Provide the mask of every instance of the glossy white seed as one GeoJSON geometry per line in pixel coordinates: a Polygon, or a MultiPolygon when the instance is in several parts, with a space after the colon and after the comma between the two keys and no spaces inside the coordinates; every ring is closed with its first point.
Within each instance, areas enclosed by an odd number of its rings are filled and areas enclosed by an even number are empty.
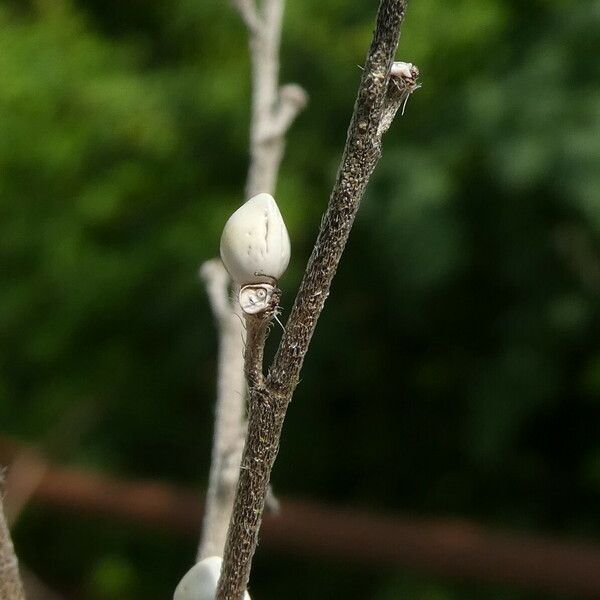
{"type": "Polygon", "coordinates": [[[290,242],[288,233],[279,209],[273,197],[265,192],[253,197],[232,214],[225,226],[221,239],[220,251],[223,262],[232,279],[240,285],[278,280],[287,268],[290,258],[290,242]]]}
{"type": "MultiPolygon", "coordinates": [[[[192,567],[181,580],[174,593],[173,600],[215,600],[218,580],[220,575],[222,560],[220,557],[214,556],[202,560],[192,567]]],[[[250,600],[250,597],[246,591],[244,596],[244,600],[250,600]]]]}

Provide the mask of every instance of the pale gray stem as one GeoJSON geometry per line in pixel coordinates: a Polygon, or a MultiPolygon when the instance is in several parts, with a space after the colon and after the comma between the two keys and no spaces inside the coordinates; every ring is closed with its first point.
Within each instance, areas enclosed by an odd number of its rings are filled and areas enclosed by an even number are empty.
{"type": "Polygon", "coordinates": [[[236,8],[245,24],[250,31],[256,32],[260,29],[261,25],[255,0],[232,0],[232,4],[236,8]]]}
{"type": "Polygon", "coordinates": [[[246,387],[243,354],[244,343],[241,311],[239,304],[230,302],[230,284],[229,277],[220,259],[213,259],[203,264],[200,273],[205,285],[219,334],[217,397],[215,411],[213,448],[200,544],[197,560],[222,554],[233,503],[245,433],[245,401],[246,387]]]}
{"type": "MultiPolygon", "coordinates": [[[[340,167],[315,245],[272,366],[266,378],[253,376],[249,382],[249,424],[231,522],[229,528],[216,600],[241,600],[249,580],[252,560],[255,551],[272,468],[278,451],[281,433],[287,408],[299,379],[300,370],[319,316],[322,310],[366,186],[381,154],[381,135],[400,105],[388,86],[397,84],[390,76],[407,0],[381,0],[373,39],[366,61],[340,167]]],[[[248,375],[254,374],[255,367],[247,364],[248,375]]]]}
{"type": "MultiPolygon", "coordinates": [[[[244,442],[247,429],[246,414],[246,385],[244,377],[244,333],[243,320],[237,297],[231,301],[230,292],[237,296],[237,290],[231,290],[229,278],[220,260],[216,259],[204,264],[201,271],[216,319],[219,338],[218,380],[213,449],[202,531],[197,560],[213,555],[222,556],[232,510],[244,442]]],[[[247,198],[262,192],[273,193],[284,148],[285,135],[296,116],[307,103],[307,95],[299,85],[290,84],[279,87],[279,50],[284,0],[264,0],[259,8],[254,0],[233,0],[233,4],[240,14],[248,30],[252,75],[252,101],[250,135],[250,159],[245,193],[247,198]]],[[[277,506],[274,499],[270,504],[277,506]]]]}
{"type": "MultiPolygon", "coordinates": [[[[25,600],[22,582],[19,572],[18,562],[4,513],[3,503],[1,495],[4,492],[0,491],[0,596],[0,600],[25,600]]],[[[3,474],[0,474],[0,490],[3,488],[3,474]]]]}
{"type": "Polygon", "coordinates": [[[246,186],[246,197],[249,198],[261,192],[273,193],[281,160],[284,150],[285,134],[296,116],[306,104],[307,96],[303,89],[296,85],[279,86],[279,53],[282,21],[284,9],[284,0],[263,0],[259,16],[261,27],[257,30],[249,29],[249,44],[252,73],[252,103],[250,135],[250,159],[248,176],[246,186]]]}

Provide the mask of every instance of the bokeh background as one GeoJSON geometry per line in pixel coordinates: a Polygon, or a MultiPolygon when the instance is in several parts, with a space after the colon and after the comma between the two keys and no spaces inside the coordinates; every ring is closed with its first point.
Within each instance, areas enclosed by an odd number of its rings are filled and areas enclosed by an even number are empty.
{"type": "MultiPolygon", "coordinates": [[[[384,155],[371,182],[289,412],[273,483],[281,495],[393,515],[464,518],[494,528],[589,542],[600,541],[600,7],[597,0],[411,0],[398,55],[420,66],[423,85],[384,139],[384,155]]],[[[216,337],[207,300],[196,274],[201,262],[215,255],[224,220],[241,202],[246,171],[250,83],[245,29],[227,2],[220,0],[3,0],[0,4],[0,428],[2,436],[35,445],[56,462],[127,479],[144,478],[203,490],[208,473],[215,380],[216,337]]],[[[375,0],[289,0],[283,33],[282,80],[304,85],[312,100],[291,130],[276,194],[292,236],[293,260],[284,282],[284,306],[289,308],[316,233],[337,168],[377,8],[375,0]]],[[[15,524],[14,537],[22,562],[67,599],[167,599],[195,554],[196,536],[32,503],[15,524]]],[[[327,599],[502,600],[571,597],[440,577],[427,572],[322,559],[260,546],[253,575],[253,599],[327,599]]]]}

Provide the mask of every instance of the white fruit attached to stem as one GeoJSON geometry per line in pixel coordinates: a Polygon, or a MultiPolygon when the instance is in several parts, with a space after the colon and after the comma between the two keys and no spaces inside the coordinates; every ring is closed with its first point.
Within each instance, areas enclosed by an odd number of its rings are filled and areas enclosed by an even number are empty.
{"type": "Polygon", "coordinates": [[[235,212],[231,216],[225,225],[221,239],[220,250],[222,260],[232,279],[241,286],[259,283],[276,284],[288,265],[290,258],[290,242],[288,233],[279,209],[273,197],[265,192],[251,198],[235,212]]]}
{"type": "MultiPolygon", "coordinates": [[[[216,556],[212,556],[204,559],[193,566],[183,577],[175,590],[173,600],[215,600],[217,585],[222,566],[222,559],[216,556]]],[[[250,600],[249,594],[245,591],[244,600],[250,600]]]]}

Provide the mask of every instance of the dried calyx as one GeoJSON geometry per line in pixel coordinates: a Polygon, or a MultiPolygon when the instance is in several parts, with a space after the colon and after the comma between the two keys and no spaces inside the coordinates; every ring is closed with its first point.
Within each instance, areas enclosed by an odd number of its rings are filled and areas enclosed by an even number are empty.
{"type": "Polygon", "coordinates": [[[415,84],[417,79],[419,75],[419,70],[417,66],[412,63],[405,62],[401,61],[397,61],[392,64],[390,75],[393,77],[398,77],[402,79],[407,82],[415,84]]]}
{"type": "Polygon", "coordinates": [[[263,193],[253,197],[232,214],[226,224],[221,238],[220,251],[223,262],[234,282],[241,286],[239,297],[241,308],[248,314],[257,314],[272,306],[277,283],[287,267],[290,259],[290,242],[287,230],[277,204],[271,195],[263,193]]]}
{"type": "Polygon", "coordinates": [[[266,283],[264,284],[257,284],[244,286],[240,289],[239,296],[239,301],[243,311],[248,314],[257,314],[269,307],[272,301],[275,288],[270,284],[266,283]]]}
{"type": "Polygon", "coordinates": [[[420,88],[421,84],[418,82],[419,70],[417,66],[411,63],[401,61],[397,61],[392,64],[390,71],[390,77],[386,95],[383,113],[377,131],[378,136],[381,137],[388,129],[393,121],[398,109],[403,115],[408,100],[413,92],[420,88]]]}

